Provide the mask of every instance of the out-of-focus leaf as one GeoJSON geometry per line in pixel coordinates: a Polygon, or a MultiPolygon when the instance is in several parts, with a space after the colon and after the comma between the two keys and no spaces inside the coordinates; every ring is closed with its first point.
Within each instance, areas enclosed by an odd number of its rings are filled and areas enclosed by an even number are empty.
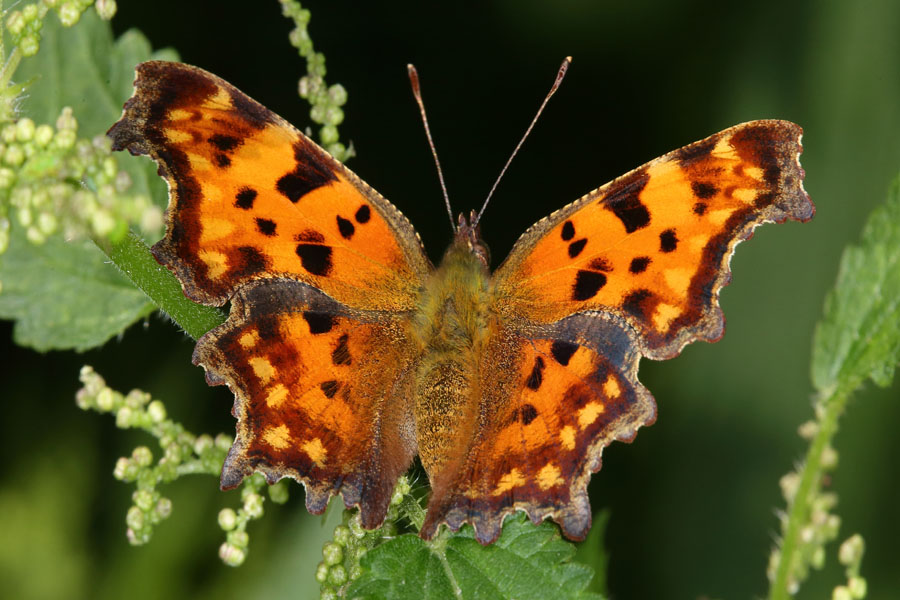
{"type": "Polygon", "coordinates": [[[859,246],[849,246],[843,253],[836,285],[827,297],[823,318],[816,330],[813,349],[812,380],[819,391],[829,391],[840,385],[851,391],[869,377],[881,387],[889,386],[900,356],[900,176],[893,183],[886,203],[872,212],[863,231],[859,246]]]}
{"type": "MultiPolygon", "coordinates": [[[[57,236],[38,246],[27,243],[22,231],[13,226],[9,251],[0,256],[0,318],[15,319],[15,342],[40,350],[59,349],[85,350],[103,343],[152,311],[153,307],[146,297],[113,268],[99,249],[89,242],[65,242],[57,236]]],[[[122,104],[131,94],[134,66],[139,62],[153,58],[175,59],[174,51],[152,53],[148,41],[139,33],[131,30],[114,42],[109,25],[88,10],[75,28],[63,28],[55,16],[49,15],[43,28],[40,53],[24,60],[16,74],[18,80],[35,80],[22,104],[22,113],[38,123],[54,123],[64,106],[71,106],[79,125],[78,137],[90,137],[104,133],[121,114],[122,104]]],[[[166,200],[165,184],[156,174],[152,162],[122,155],[119,164],[130,173],[133,183],[130,194],[148,194],[162,203],[166,200]]]]}

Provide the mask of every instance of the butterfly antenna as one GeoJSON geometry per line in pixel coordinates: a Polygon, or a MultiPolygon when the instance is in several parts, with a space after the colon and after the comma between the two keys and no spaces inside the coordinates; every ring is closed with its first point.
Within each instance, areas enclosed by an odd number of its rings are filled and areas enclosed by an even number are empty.
{"type": "Polygon", "coordinates": [[[432,137],[422,98],[421,93],[418,75],[415,67],[411,64],[407,64],[408,73],[415,99],[418,105],[429,145],[436,165],[437,171],[452,229],[456,231],[453,215],[445,182],[435,145],[432,137]]]}
{"type": "Polygon", "coordinates": [[[572,61],[572,57],[568,56],[563,61],[559,69],[555,80],[552,86],[527,129],[510,156],[493,185],[481,209],[474,220],[472,226],[476,225],[479,221],[500,181],[506,172],[512,161],[522,146],[525,140],[529,135],[548,102],[559,87],[572,61]]]}

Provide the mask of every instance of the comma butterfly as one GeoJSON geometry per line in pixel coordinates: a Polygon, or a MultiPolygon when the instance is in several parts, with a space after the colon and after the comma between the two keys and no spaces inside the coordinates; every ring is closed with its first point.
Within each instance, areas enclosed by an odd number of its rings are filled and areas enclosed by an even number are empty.
{"type": "Polygon", "coordinates": [[[600,470],[602,449],[615,440],[632,441],[639,427],[655,421],[655,400],[637,378],[639,358],[669,359],[694,340],[716,341],[724,332],[718,292],[730,279],[729,263],[735,247],[763,222],[809,221],[815,209],[802,186],[800,127],[786,121],[764,120],[740,124],[656,159],[591,192],[528,228],[493,275],[475,222],[460,216],[454,239],[437,268],[431,264],[413,227],[393,205],[287,122],[218,77],[189,65],[154,61],[138,65],[135,92],[109,133],[114,149],[153,157],[170,188],[166,236],[153,247],[154,257],[178,277],[188,298],[207,305],[231,304],[229,319],[198,340],[193,360],[204,367],[209,384],[226,384],[234,391],[237,435],[221,473],[222,488],[233,488],[256,469],[273,482],[288,476],[305,484],[307,509],[321,514],[332,495],[341,494],[347,507],[358,506],[364,527],[373,528],[383,522],[396,481],[418,454],[433,488],[421,536],[431,539],[442,522],[455,530],[468,521],[483,545],[497,539],[504,515],[522,509],[535,523],[551,516],[569,539],[584,539],[592,521],[586,486],[592,473],[600,470]]]}

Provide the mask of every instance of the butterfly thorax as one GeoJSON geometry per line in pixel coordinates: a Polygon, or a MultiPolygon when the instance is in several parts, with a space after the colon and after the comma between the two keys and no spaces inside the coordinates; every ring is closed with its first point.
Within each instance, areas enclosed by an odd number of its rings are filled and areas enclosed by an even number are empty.
{"type": "Polygon", "coordinates": [[[426,470],[432,472],[453,458],[452,453],[466,447],[457,437],[460,432],[471,431],[477,416],[477,403],[471,402],[472,395],[477,391],[480,355],[488,334],[489,308],[488,286],[490,275],[486,248],[480,240],[477,230],[461,221],[461,225],[440,264],[426,283],[417,313],[412,322],[413,334],[419,341],[422,353],[416,377],[415,414],[419,455],[426,470]]]}

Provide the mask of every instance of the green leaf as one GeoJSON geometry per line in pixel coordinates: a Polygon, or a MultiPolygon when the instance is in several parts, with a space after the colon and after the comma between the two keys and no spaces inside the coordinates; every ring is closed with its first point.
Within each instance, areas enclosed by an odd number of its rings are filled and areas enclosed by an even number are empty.
{"type": "Polygon", "coordinates": [[[369,551],[361,560],[363,574],[351,584],[346,594],[347,598],[438,599],[457,597],[468,600],[491,599],[543,600],[561,598],[600,599],[599,595],[586,591],[593,575],[590,567],[573,562],[575,547],[561,538],[555,525],[546,522],[536,526],[527,521],[521,512],[506,520],[501,537],[492,545],[483,548],[475,539],[470,526],[457,533],[443,533],[430,543],[411,534],[401,535],[369,551]]]}
{"type": "Polygon", "coordinates": [[[42,245],[35,245],[26,241],[20,228],[13,226],[9,249],[0,258],[0,318],[15,319],[14,336],[15,343],[42,351],[57,349],[85,350],[98,346],[119,333],[136,320],[147,316],[156,308],[141,291],[105,262],[99,250],[89,241],[67,242],[58,237],[51,237],[42,245]]]}
{"type": "Polygon", "coordinates": [[[900,354],[900,175],[891,187],[886,203],[872,212],[863,231],[860,245],[848,247],[843,253],[836,285],[826,299],[823,321],[818,324],[814,338],[812,372],[813,384],[819,391],[829,393],[839,386],[852,391],[870,377],[879,387],[890,385],[900,354]]]}
{"type": "MultiPolygon", "coordinates": [[[[59,349],[85,350],[103,343],[152,311],[148,298],[112,267],[101,251],[88,241],[67,243],[55,236],[40,247],[26,242],[22,231],[12,227],[10,249],[0,257],[0,317],[16,320],[14,336],[17,343],[40,350],[59,349]]],[[[15,76],[19,81],[36,78],[23,103],[22,113],[40,123],[54,123],[63,107],[71,106],[79,123],[79,137],[90,137],[104,133],[120,115],[124,101],[130,96],[135,63],[156,57],[175,58],[171,51],[154,55],[148,42],[139,32],[128,32],[115,42],[108,24],[88,10],[74,28],[62,28],[55,16],[49,14],[42,31],[41,50],[35,57],[23,60],[15,76]]],[[[149,194],[163,204],[166,197],[165,183],[157,176],[152,161],[123,156],[119,163],[133,178],[132,194],[149,194]]]]}

